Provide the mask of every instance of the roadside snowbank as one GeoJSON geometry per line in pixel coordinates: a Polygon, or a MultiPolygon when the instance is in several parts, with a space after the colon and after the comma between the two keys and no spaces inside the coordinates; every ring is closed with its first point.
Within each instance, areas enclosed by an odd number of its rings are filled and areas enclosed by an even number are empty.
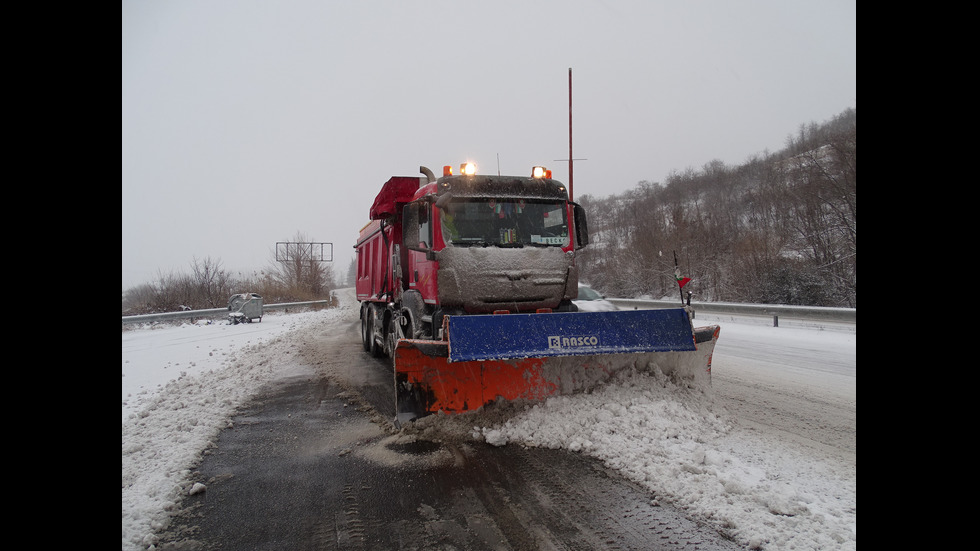
{"type": "Polygon", "coordinates": [[[342,308],[315,312],[264,315],[261,322],[233,325],[221,323],[203,325],[156,326],[122,331],[122,547],[125,551],[150,549],[157,541],[154,532],[166,527],[180,499],[190,491],[190,470],[211,447],[221,430],[227,427],[237,408],[246,402],[262,385],[279,377],[287,370],[293,346],[288,336],[293,331],[312,330],[348,319],[351,312],[342,308]]]}

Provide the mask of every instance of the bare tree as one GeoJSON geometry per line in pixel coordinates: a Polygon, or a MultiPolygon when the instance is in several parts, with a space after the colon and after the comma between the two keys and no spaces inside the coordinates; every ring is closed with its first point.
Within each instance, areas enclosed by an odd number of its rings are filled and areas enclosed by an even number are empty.
{"type": "Polygon", "coordinates": [[[752,158],[740,166],[728,166],[715,159],[699,168],[670,173],[663,185],[645,181],[623,194],[600,199],[583,195],[580,202],[587,203],[592,242],[581,254],[580,272],[600,291],[610,295],[633,296],[644,294],[666,296],[678,292],[673,277],[673,256],[668,252],[677,250],[683,274],[693,279],[694,291],[704,299],[839,306],[856,306],[856,112],[851,108],[828,123],[800,125],[798,133],[789,137],[784,151],[752,158]]]}
{"type": "Polygon", "coordinates": [[[123,315],[133,315],[151,313],[158,290],[152,284],[144,283],[126,290],[123,294],[122,301],[122,311],[123,315]]]}
{"type": "Polygon", "coordinates": [[[357,260],[355,256],[351,261],[348,267],[346,279],[344,285],[353,287],[356,283],[357,271],[357,260]]]}
{"type": "MultiPolygon", "coordinates": [[[[333,270],[329,264],[321,260],[312,247],[297,246],[289,248],[289,254],[275,263],[272,271],[284,291],[297,299],[316,299],[328,296],[333,288],[333,270]]],[[[298,232],[290,243],[309,245],[313,242],[302,233],[298,232]]]]}
{"type": "Polygon", "coordinates": [[[208,257],[200,261],[195,257],[192,262],[192,272],[199,294],[199,300],[205,308],[216,308],[224,306],[230,294],[229,287],[229,276],[221,267],[220,259],[214,260],[208,257]]]}
{"type": "Polygon", "coordinates": [[[196,294],[196,286],[194,280],[188,275],[175,272],[166,273],[160,272],[156,283],[157,293],[151,305],[151,312],[166,312],[193,309],[194,298],[196,294]]]}

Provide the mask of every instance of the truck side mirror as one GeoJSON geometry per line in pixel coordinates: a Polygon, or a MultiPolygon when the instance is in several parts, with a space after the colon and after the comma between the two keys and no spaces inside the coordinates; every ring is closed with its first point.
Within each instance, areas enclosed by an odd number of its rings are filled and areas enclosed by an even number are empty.
{"type": "Polygon", "coordinates": [[[403,241],[406,247],[410,250],[420,251],[425,250],[419,246],[420,242],[419,231],[419,215],[418,211],[419,205],[416,203],[410,203],[403,206],[402,229],[403,241]]]}
{"type": "Polygon", "coordinates": [[[585,209],[580,205],[576,203],[573,203],[574,211],[574,217],[576,244],[575,248],[580,249],[589,244],[589,234],[585,209]]]}

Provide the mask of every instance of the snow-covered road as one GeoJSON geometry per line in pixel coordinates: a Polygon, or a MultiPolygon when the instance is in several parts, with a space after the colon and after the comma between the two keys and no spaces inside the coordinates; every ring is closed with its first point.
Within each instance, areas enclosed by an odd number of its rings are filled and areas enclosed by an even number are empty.
{"type": "MultiPolygon", "coordinates": [[[[697,323],[719,323],[723,330],[713,360],[713,386],[708,392],[677,387],[662,377],[631,373],[591,394],[556,398],[523,409],[505,420],[469,416],[428,418],[416,430],[460,434],[494,444],[562,448],[593,456],[695,517],[711,523],[749,548],[815,550],[856,548],[856,327],[837,324],[771,327],[764,320],[698,315],[697,323]]],[[[239,407],[264,383],[282,376],[290,367],[297,340],[349,327],[357,317],[356,302],[342,294],[342,307],[325,311],[264,316],[261,323],[238,325],[210,324],[127,329],[122,333],[123,391],[122,456],[123,549],[146,549],[155,542],[154,533],[166,526],[179,497],[189,491],[189,471],[239,407]]]]}

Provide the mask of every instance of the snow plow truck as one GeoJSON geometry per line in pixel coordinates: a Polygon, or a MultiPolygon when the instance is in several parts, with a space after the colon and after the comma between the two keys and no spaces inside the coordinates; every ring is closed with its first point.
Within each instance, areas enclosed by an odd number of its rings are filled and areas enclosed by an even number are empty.
{"type": "Polygon", "coordinates": [[[439,179],[427,167],[420,167],[421,176],[391,177],[382,187],[369,211],[370,220],[360,231],[356,244],[356,295],[360,305],[361,337],[364,350],[374,356],[391,358],[394,375],[397,425],[436,412],[451,414],[477,409],[499,400],[542,400],[553,395],[588,391],[622,369],[648,370],[655,366],[670,377],[710,383],[711,355],[720,330],[717,326],[693,328],[691,307],[605,312],[579,312],[573,302],[579,290],[575,252],[589,243],[585,210],[570,200],[567,188],[542,167],[534,167],[528,177],[477,174],[469,162],[456,175],[448,165],[439,179]]]}

